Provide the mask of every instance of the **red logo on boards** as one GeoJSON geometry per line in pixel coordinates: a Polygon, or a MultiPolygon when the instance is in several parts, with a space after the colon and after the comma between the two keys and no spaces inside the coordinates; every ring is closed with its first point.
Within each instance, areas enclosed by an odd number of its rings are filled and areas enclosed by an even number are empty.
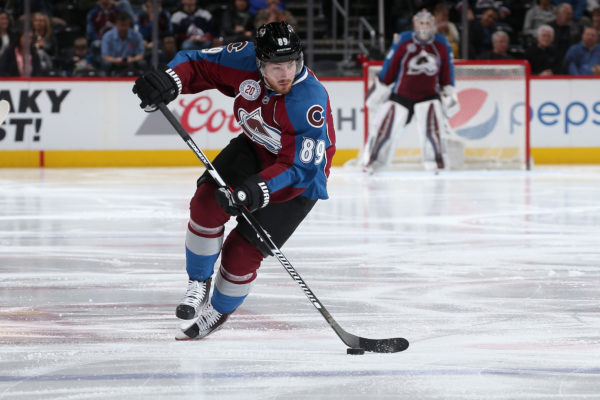
{"type": "Polygon", "coordinates": [[[215,133],[222,129],[225,129],[234,134],[241,132],[241,128],[237,123],[233,114],[229,114],[225,110],[217,108],[213,109],[213,100],[207,96],[203,95],[193,99],[186,104],[186,100],[183,98],[179,100],[179,105],[184,108],[180,121],[182,125],[188,133],[193,133],[204,129],[209,133],[215,133]],[[196,122],[195,115],[204,115],[203,122],[196,122]]]}

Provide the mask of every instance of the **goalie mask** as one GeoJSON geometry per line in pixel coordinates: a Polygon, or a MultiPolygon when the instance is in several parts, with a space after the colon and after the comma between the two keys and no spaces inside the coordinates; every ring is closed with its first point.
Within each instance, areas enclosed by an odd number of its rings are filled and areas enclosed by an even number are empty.
{"type": "Polygon", "coordinates": [[[413,28],[415,33],[415,37],[422,42],[427,42],[431,40],[436,32],[436,28],[435,21],[433,15],[426,10],[422,10],[416,14],[413,18],[413,28]]]}
{"type": "Polygon", "coordinates": [[[274,22],[265,24],[258,28],[256,35],[255,45],[257,66],[264,76],[264,67],[266,62],[280,63],[294,60],[296,63],[296,75],[302,70],[303,64],[303,56],[301,43],[299,38],[292,27],[287,22],[274,22]]]}

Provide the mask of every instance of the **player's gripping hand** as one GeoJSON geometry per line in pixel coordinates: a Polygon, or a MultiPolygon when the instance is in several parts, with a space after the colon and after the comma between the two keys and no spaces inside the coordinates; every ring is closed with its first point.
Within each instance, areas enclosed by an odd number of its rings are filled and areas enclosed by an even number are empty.
{"type": "Polygon", "coordinates": [[[237,216],[241,213],[240,208],[245,207],[249,212],[253,212],[258,209],[266,206],[269,202],[270,197],[269,190],[266,184],[257,174],[247,179],[242,185],[231,188],[219,188],[216,192],[216,202],[230,215],[237,216]]]}
{"type": "Polygon", "coordinates": [[[181,82],[175,72],[166,66],[163,66],[158,69],[154,69],[138,78],[133,87],[133,93],[137,94],[141,101],[140,106],[145,112],[154,112],[158,107],[158,103],[162,102],[166,104],[176,98],[181,90],[181,82]]]}

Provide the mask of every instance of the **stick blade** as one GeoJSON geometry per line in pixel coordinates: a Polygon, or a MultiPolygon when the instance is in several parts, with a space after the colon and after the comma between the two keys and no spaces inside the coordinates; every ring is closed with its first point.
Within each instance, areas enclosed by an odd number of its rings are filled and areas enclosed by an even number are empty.
{"type": "Polygon", "coordinates": [[[406,350],[409,346],[409,342],[404,338],[375,339],[359,338],[359,346],[367,351],[371,352],[382,353],[393,353],[400,352],[406,350]]]}
{"type": "Polygon", "coordinates": [[[10,103],[6,100],[2,99],[4,100],[0,100],[0,124],[2,124],[7,117],[9,112],[10,112],[10,103]]]}

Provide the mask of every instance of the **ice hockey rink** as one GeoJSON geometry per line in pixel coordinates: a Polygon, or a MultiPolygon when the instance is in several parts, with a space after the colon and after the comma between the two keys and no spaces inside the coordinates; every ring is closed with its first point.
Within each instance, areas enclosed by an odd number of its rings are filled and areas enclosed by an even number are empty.
{"type": "Polygon", "coordinates": [[[184,267],[184,242],[189,199],[202,168],[0,169],[0,399],[545,399],[600,399],[600,167],[546,167],[525,171],[471,171],[434,174],[423,172],[390,172],[372,177],[341,168],[332,169],[329,200],[320,202],[282,251],[345,331],[369,338],[407,337],[411,345],[405,352],[389,354],[346,355],[346,347],[275,258],[264,261],[252,293],[222,329],[201,341],[177,342],[173,339],[179,324],[173,313],[188,283],[184,267]]]}

